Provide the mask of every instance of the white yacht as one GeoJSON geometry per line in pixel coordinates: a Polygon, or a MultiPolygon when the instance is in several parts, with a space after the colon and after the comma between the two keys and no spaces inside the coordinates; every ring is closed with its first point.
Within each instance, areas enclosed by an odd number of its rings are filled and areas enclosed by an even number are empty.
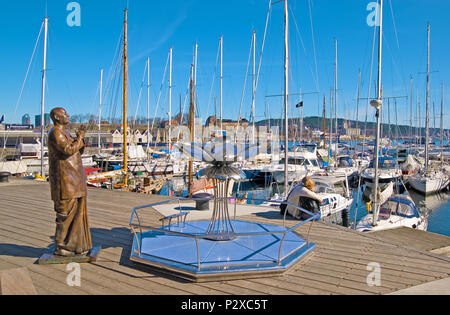
{"type": "MultiPolygon", "coordinates": [[[[315,184],[314,193],[302,188],[304,187],[300,184],[293,187],[288,195],[288,201],[294,204],[298,204],[300,197],[306,197],[319,200],[320,199],[323,201],[320,205],[320,214],[318,220],[322,220],[326,218],[341,212],[350,208],[353,202],[347,178],[344,176],[312,176],[311,179],[315,184]]],[[[272,206],[276,205],[276,202],[280,202],[280,196],[276,196],[264,205],[272,206]]],[[[288,212],[295,217],[297,211],[288,205],[288,212]]]]}
{"type": "MultiPolygon", "coordinates": [[[[316,146],[306,146],[297,148],[295,152],[288,152],[288,179],[289,183],[296,181],[300,181],[302,179],[306,176],[310,176],[323,171],[320,167],[316,151],[316,146]]],[[[279,164],[275,165],[271,165],[263,169],[262,172],[267,172],[272,173],[273,179],[278,183],[284,183],[285,179],[285,158],[282,158],[279,164]]]]}
{"type": "Polygon", "coordinates": [[[356,230],[362,232],[371,232],[383,230],[399,228],[400,227],[404,227],[426,231],[428,226],[428,222],[427,217],[423,214],[410,197],[403,195],[396,195],[391,197],[385,202],[381,206],[379,210],[378,218],[376,226],[373,224],[374,220],[374,214],[370,213],[361,219],[356,226],[356,230]]]}
{"type": "Polygon", "coordinates": [[[343,211],[349,209],[353,203],[354,200],[351,193],[349,186],[348,178],[345,176],[314,176],[310,178],[315,182],[315,192],[321,197],[323,201],[320,206],[321,212],[321,217],[324,218],[343,211]]]}
{"type": "Polygon", "coordinates": [[[335,175],[337,176],[342,175],[340,176],[345,175],[348,179],[349,182],[352,183],[358,179],[359,172],[359,168],[356,162],[348,155],[341,155],[336,158],[336,163],[334,167],[333,166],[329,167],[326,168],[326,173],[329,175],[335,175]]]}
{"type": "MultiPolygon", "coordinates": [[[[414,189],[426,195],[441,191],[449,185],[449,177],[443,166],[443,160],[441,167],[433,169],[429,164],[430,156],[429,152],[431,148],[430,143],[431,138],[429,132],[430,124],[429,126],[430,96],[430,88],[429,84],[430,72],[430,26],[428,23],[428,49],[427,54],[428,58],[427,67],[427,95],[426,99],[427,107],[425,147],[425,166],[424,170],[415,175],[410,177],[409,183],[414,189]]],[[[443,133],[443,118],[444,86],[442,86],[441,122],[441,136],[443,133]]],[[[441,137],[441,151],[442,147],[442,135],[441,137]]]]}
{"type": "Polygon", "coordinates": [[[446,172],[439,169],[429,169],[427,170],[413,175],[409,178],[408,182],[413,189],[423,194],[427,195],[439,192],[447,188],[450,182],[450,179],[446,172]]]}

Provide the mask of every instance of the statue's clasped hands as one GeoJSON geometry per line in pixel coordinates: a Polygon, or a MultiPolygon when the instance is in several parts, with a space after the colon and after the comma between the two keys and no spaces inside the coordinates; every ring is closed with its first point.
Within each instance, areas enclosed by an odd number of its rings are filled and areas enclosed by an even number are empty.
{"type": "Polygon", "coordinates": [[[86,130],[86,126],[83,125],[81,126],[80,127],[76,133],[77,137],[80,138],[85,138],[86,130]]]}

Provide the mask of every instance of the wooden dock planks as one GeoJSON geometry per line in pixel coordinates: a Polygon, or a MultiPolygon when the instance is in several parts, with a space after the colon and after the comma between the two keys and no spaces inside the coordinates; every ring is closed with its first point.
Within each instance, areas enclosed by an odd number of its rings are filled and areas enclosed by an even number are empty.
{"type": "Polygon", "coordinates": [[[397,228],[399,229],[388,230],[370,233],[372,235],[380,237],[384,239],[400,242],[408,246],[410,246],[427,251],[432,251],[437,249],[444,248],[450,246],[450,237],[433,233],[426,232],[418,230],[407,228],[397,228]]]}
{"type": "MultiPolygon", "coordinates": [[[[64,265],[56,266],[39,266],[34,263],[51,245],[55,227],[55,217],[48,184],[15,179],[12,183],[0,185],[0,270],[27,268],[38,294],[118,294],[195,295],[246,295],[343,294],[386,294],[417,285],[450,277],[450,261],[423,251],[446,246],[446,238],[428,233],[412,234],[408,231],[398,231],[397,235],[365,235],[339,227],[318,223],[301,227],[297,231],[304,237],[309,236],[318,246],[311,256],[281,277],[201,283],[192,283],[160,274],[145,267],[133,265],[129,260],[132,235],[128,226],[132,208],[169,199],[167,197],[103,190],[89,189],[88,202],[89,219],[94,243],[103,245],[103,249],[97,263],[82,265],[82,287],[69,287],[66,282],[67,272],[64,265]],[[374,261],[381,265],[381,287],[371,287],[367,286],[367,265],[374,261]]],[[[248,216],[241,219],[282,225],[282,219],[274,208],[274,213],[248,216]]],[[[162,215],[152,209],[142,211],[141,219],[148,225],[159,226],[162,215]]],[[[293,220],[287,220],[288,227],[297,223],[293,220]]]]}

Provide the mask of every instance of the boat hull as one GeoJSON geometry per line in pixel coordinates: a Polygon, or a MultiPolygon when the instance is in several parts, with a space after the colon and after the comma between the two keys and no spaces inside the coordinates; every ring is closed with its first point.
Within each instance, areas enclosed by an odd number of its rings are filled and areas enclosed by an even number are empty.
{"type": "Polygon", "coordinates": [[[448,176],[425,177],[417,176],[412,176],[408,182],[413,189],[423,194],[427,195],[436,193],[441,191],[448,187],[449,183],[449,179],[448,176]]]}

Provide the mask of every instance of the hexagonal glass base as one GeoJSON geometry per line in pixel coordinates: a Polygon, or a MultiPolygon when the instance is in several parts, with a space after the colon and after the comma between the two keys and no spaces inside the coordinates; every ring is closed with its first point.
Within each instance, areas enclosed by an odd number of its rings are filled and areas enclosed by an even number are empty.
{"type": "MultiPolygon", "coordinates": [[[[157,268],[161,271],[195,281],[208,281],[228,279],[247,278],[251,276],[263,277],[283,273],[298,262],[316,246],[311,243],[307,243],[297,234],[293,232],[288,232],[283,240],[283,234],[269,234],[279,232],[285,232],[287,228],[280,226],[244,221],[232,221],[236,234],[261,233],[261,235],[241,236],[236,236],[226,241],[221,241],[205,239],[198,239],[198,255],[195,238],[168,234],[152,231],[137,235],[142,250],[139,254],[137,241],[134,237],[131,260],[157,268]]],[[[208,227],[209,221],[197,221],[195,222],[187,222],[179,226],[175,225],[164,228],[173,232],[178,232],[191,235],[204,235],[208,227]]]]}

